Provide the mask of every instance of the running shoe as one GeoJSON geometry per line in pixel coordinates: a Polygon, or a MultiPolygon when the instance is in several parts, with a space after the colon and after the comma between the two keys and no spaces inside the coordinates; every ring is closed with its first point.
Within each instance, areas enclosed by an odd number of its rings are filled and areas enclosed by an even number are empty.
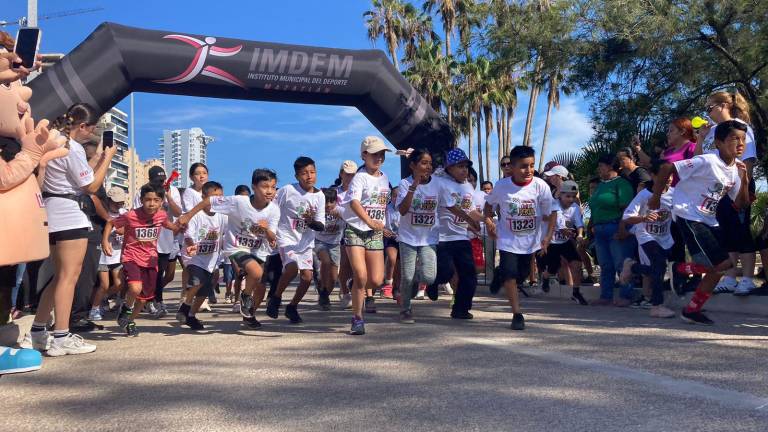
{"type": "Polygon", "coordinates": [[[126,333],[126,336],[131,337],[137,337],[139,334],[139,332],[135,323],[136,322],[130,321],[127,325],[125,329],[126,333]]]}
{"type": "Polygon", "coordinates": [[[685,322],[692,324],[706,325],[709,326],[714,325],[714,322],[701,312],[687,312],[683,310],[680,315],[681,319],[685,322]]]}
{"type": "Polygon", "coordinates": [[[203,324],[200,320],[195,317],[189,315],[186,319],[185,324],[193,330],[203,330],[204,328],[203,324]]]}
{"type": "Polygon", "coordinates": [[[331,305],[330,296],[328,292],[324,290],[319,292],[318,299],[318,304],[323,311],[330,311],[331,309],[331,305]]]}
{"type": "Polygon", "coordinates": [[[184,324],[189,313],[191,308],[190,306],[182,303],[182,305],[180,306],[178,311],[175,316],[177,321],[182,324],[184,324]]]}
{"type": "Polygon", "coordinates": [[[733,277],[729,276],[724,276],[718,283],[714,289],[713,294],[734,293],[737,288],[739,284],[737,280],[733,277]]]}
{"type": "Polygon", "coordinates": [[[243,323],[248,327],[252,329],[258,329],[262,327],[261,323],[260,323],[256,318],[253,317],[249,318],[243,318],[243,323]]]}
{"type": "Polygon", "coordinates": [[[56,338],[51,342],[51,345],[46,354],[52,357],[90,353],[96,351],[96,346],[85,341],[81,336],[69,333],[66,337],[56,338]]]}
{"type": "Polygon", "coordinates": [[[155,313],[153,314],[154,318],[159,319],[165,317],[167,314],[167,310],[164,304],[160,302],[155,302],[154,305],[155,309],[155,313]]]}
{"type": "Polygon", "coordinates": [[[298,324],[303,322],[303,321],[298,312],[296,304],[295,306],[290,304],[286,306],[284,316],[289,319],[292,324],[298,324]]]}
{"type": "Polygon", "coordinates": [[[96,307],[98,308],[92,308],[89,313],[88,315],[88,319],[92,321],[100,321],[103,319],[100,308],[96,307]]]}
{"type": "Polygon", "coordinates": [[[550,291],[550,286],[551,282],[554,278],[548,277],[550,278],[542,278],[542,281],[541,288],[544,293],[549,293],[550,291]]]}
{"type": "Polygon", "coordinates": [[[405,311],[401,311],[399,315],[399,322],[405,324],[411,324],[415,323],[412,313],[410,309],[405,311]]]}
{"type": "Polygon", "coordinates": [[[450,315],[451,318],[454,319],[469,320],[473,319],[473,314],[467,311],[452,311],[450,315]]]}
{"type": "Polygon", "coordinates": [[[572,293],[571,300],[579,304],[580,305],[585,306],[589,304],[579,291],[573,291],[572,293]]]}
{"type": "Polygon", "coordinates": [[[514,315],[513,313],[513,318],[511,324],[511,329],[514,330],[524,330],[525,328],[525,324],[524,317],[522,313],[515,313],[514,315]]]}
{"type": "Polygon", "coordinates": [[[352,319],[350,332],[348,333],[351,335],[363,335],[365,334],[365,330],[364,321],[362,318],[353,317],[352,319]]]}
{"type": "Polygon", "coordinates": [[[7,347],[0,347],[0,376],[6,374],[11,374],[35,371],[40,369],[42,362],[42,355],[38,351],[31,349],[15,349],[7,347]]]}
{"type": "Polygon", "coordinates": [[[757,289],[752,279],[753,278],[743,277],[739,282],[733,292],[733,296],[749,296],[752,290],[757,289]]]}
{"type": "Polygon", "coordinates": [[[239,312],[243,318],[252,318],[253,316],[252,310],[254,303],[252,295],[246,294],[245,292],[241,292],[240,297],[240,308],[239,312]]]}
{"type": "Polygon", "coordinates": [[[146,307],[145,312],[149,313],[151,315],[156,316],[157,310],[156,306],[154,301],[146,303],[146,307]]]}
{"type": "MultiPolygon", "coordinates": [[[[281,298],[272,296],[274,297],[269,297],[267,304],[266,313],[269,317],[273,319],[277,319],[279,315],[279,311],[281,303],[281,298]]],[[[244,307],[244,304],[241,304],[241,311],[244,307]]],[[[242,311],[241,314],[242,316],[242,311]]]]}
{"type": "Polygon", "coordinates": [[[132,314],[132,310],[123,304],[118,314],[116,319],[117,323],[120,328],[125,329],[129,322],[130,322],[130,318],[132,314]]]}
{"type": "Polygon", "coordinates": [[[341,298],[340,305],[342,309],[351,309],[351,307],[352,297],[350,293],[346,293],[341,296],[341,298]]]}
{"type": "Polygon", "coordinates": [[[377,313],[377,311],[375,303],[375,298],[372,296],[365,298],[365,313],[369,313],[372,314],[377,313]]]}
{"type": "Polygon", "coordinates": [[[454,295],[454,291],[450,283],[444,283],[446,284],[441,284],[440,286],[445,294],[449,296],[453,296],[454,295]]]}
{"type": "Polygon", "coordinates": [[[380,292],[381,292],[381,297],[383,298],[392,299],[393,297],[393,288],[392,284],[387,284],[383,285],[380,292]]]}
{"type": "Polygon", "coordinates": [[[416,300],[424,300],[425,298],[425,291],[427,287],[425,283],[420,283],[418,286],[418,290],[416,296],[413,298],[416,300]]]}
{"type": "Polygon", "coordinates": [[[223,303],[226,304],[232,304],[233,300],[232,299],[232,295],[230,294],[226,294],[223,303]]]}
{"type": "Polygon", "coordinates": [[[641,295],[638,299],[632,302],[629,306],[630,308],[637,309],[651,309],[652,305],[645,297],[641,295]]]}
{"type": "Polygon", "coordinates": [[[25,335],[22,341],[19,346],[24,349],[33,349],[41,352],[50,349],[51,344],[53,340],[53,337],[51,333],[47,331],[42,331],[38,332],[30,332],[25,335]]]}
{"type": "Polygon", "coordinates": [[[210,312],[212,310],[210,306],[209,301],[208,299],[205,299],[200,308],[201,311],[206,311],[210,312]]]}
{"type": "MultiPolygon", "coordinates": [[[[426,293],[428,298],[433,301],[437,301],[439,297],[439,292],[438,285],[434,283],[427,286],[426,293]]],[[[420,287],[421,289],[421,284],[420,287]]]]}

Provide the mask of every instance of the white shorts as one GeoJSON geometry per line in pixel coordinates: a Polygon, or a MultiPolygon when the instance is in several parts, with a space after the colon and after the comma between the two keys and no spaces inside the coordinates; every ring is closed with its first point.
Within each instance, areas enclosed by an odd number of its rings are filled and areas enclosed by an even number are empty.
{"type": "Polygon", "coordinates": [[[283,266],[283,270],[289,263],[296,263],[299,270],[313,270],[313,248],[308,248],[302,251],[297,251],[292,247],[280,247],[279,251],[283,266]]]}

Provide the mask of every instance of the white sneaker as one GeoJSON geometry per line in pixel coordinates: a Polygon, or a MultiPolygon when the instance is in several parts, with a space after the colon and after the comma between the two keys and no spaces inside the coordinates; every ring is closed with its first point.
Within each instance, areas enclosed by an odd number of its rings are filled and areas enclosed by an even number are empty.
{"type": "Polygon", "coordinates": [[[446,284],[442,284],[441,287],[442,288],[444,293],[449,296],[454,294],[454,290],[452,288],[450,283],[444,283],[446,284]]]}
{"type": "Polygon", "coordinates": [[[55,338],[47,352],[47,355],[52,357],[68,355],[74,355],[94,352],[96,350],[96,346],[85,341],[81,336],[71,333],[62,338],[55,338]]]}
{"type": "Polygon", "coordinates": [[[155,312],[153,315],[157,319],[165,317],[167,314],[167,310],[164,304],[159,302],[155,302],[154,304],[155,312]]]}
{"type": "Polygon", "coordinates": [[[207,311],[211,311],[211,308],[209,304],[208,299],[206,299],[203,303],[200,308],[200,310],[207,311]]]}
{"type": "Polygon", "coordinates": [[[156,316],[157,312],[157,308],[156,307],[155,302],[149,302],[145,304],[145,311],[154,316],[156,316]]]}
{"type": "Polygon", "coordinates": [[[342,309],[346,309],[351,308],[352,297],[350,293],[347,293],[342,296],[341,301],[341,307],[342,309]]]}
{"type": "Polygon", "coordinates": [[[733,295],[738,296],[747,296],[752,290],[756,288],[755,284],[751,278],[747,278],[745,277],[740,280],[733,291],[733,295]]]}
{"type": "Polygon", "coordinates": [[[416,296],[413,298],[416,300],[424,300],[425,298],[425,290],[420,290],[422,289],[418,290],[416,296]]]}
{"type": "Polygon", "coordinates": [[[100,321],[103,319],[100,308],[94,308],[89,312],[88,319],[91,321],[100,321]]]}
{"type": "Polygon", "coordinates": [[[738,284],[737,280],[733,277],[729,276],[724,276],[716,286],[714,290],[714,294],[731,293],[736,289],[738,284]]]}
{"type": "Polygon", "coordinates": [[[19,345],[21,348],[30,349],[34,349],[42,352],[50,349],[53,338],[52,334],[47,331],[43,331],[41,332],[28,332],[24,337],[22,341],[19,345]]]}

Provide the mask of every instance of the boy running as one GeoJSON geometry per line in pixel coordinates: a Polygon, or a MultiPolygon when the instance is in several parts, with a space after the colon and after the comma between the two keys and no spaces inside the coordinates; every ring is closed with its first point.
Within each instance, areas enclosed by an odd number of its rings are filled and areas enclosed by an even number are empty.
{"type": "Polygon", "coordinates": [[[111,256],[114,252],[109,238],[113,228],[118,229],[124,228],[124,240],[122,254],[122,263],[128,287],[127,302],[122,305],[117,318],[118,325],[126,331],[127,336],[138,336],[135,319],[146,302],[154,299],[157,280],[158,262],[157,242],[162,228],[166,228],[176,233],[181,231],[181,224],[169,222],[167,213],[161,209],[165,195],[165,189],[161,186],[146,184],[140,190],[141,207],[135,208],[106,223],[102,240],[102,250],[106,256],[111,256]],[[133,310],[126,305],[133,303],[133,310]]]}
{"type": "MultiPolygon", "coordinates": [[[[195,316],[203,303],[214,291],[214,286],[218,281],[215,272],[221,250],[221,243],[222,235],[227,225],[227,219],[223,214],[212,212],[210,206],[190,219],[184,238],[186,252],[189,257],[187,268],[189,275],[189,286],[184,301],[177,314],[177,319],[183,318],[185,324],[195,331],[204,329],[203,323],[195,316]]],[[[208,181],[203,186],[201,192],[204,201],[209,198],[223,196],[223,188],[218,182],[208,181]]]]}
{"type": "Polygon", "coordinates": [[[513,314],[511,326],[512,330],[525,330],[524,317],[520,309],[517,283],[527,278],[530,272],[532,255],[540,250],[546,254],[552,238],[555,224],[555,214],[552,210],[552,197],[550,188],[545,181],[534,176],[535,153],[533,148],[525,146],[516,146],[510,152],[510,176],[499,180],[487,196],[484,210],[486,227],[490,237],[496,238],[500,254],[499,278],[507,293],[513,314]],[[546,218],[547,227],[543,238],[539,243],[539,227],[546,218]],[[499,210],[498,228],[493,219],[495,209],[499,210]]]}
{"type": "Polygon", "coordinates": [[[300,272],[300,280],[292,301],[286,306],[285,315],[292,323],[297,324],[303,322],[297,310],[297,306],[306,293],[313,279],[313,252],[315,241],[315,232],[323,232],[325,221],[325,195],[316,186],[317,174],[315,162],[311,158],[302,156],[295,160],[294,165],[295,176],[298,182],[281,188],[276,196],[276,202],[280,209],[280,219],[278,223],[277,242],[283,266],[283,271],[274,296],[268,298],[267,315],[274,319],[278,317],[282,294],[300,272]]]}
{"type": "Polygon", "coordinates": [[[321,264],[320,269],[320,276],[321,286],[318,303],[323,310],[330,310],[331,306],[330,300],[330,296],[335,286],[337,280],[341,255],[340,246],[344,223],[340,214],[340,209],[337,205],[337,189],[333,188],[323,188],[322,191],[325,198],[325,221],[324,230],[316,233],[315,251],[321,264]]]}
{"type": "Polygon", "coordinates": [[[715,145],[719,151],[715,153],[705,154],[663,166],[653,189],[653,194],[648,203],[649,210],[659,210],[661,206],[661,198],[672,174],[677,174],[679,180],[674,190],[672,202],[672,213],[679,226],[686,244],[694,262],[706,268],[706,272],[693,295],[690,302],[681,313],[681,319],[692,324],[713,325],[713,321],[701,312],[703,306],[712,294],[713,290],[723,273],[731,267],[732,263],[720,240],[719,226],[716,217],[717,208],[721,199],[727,195],[733,200],[736,207],[741,208],[749,204],[749,191],[747,187],[740,187],[748,184],[748,176],[745,164],[737,159],[744,151],[747,128],[745,124],[734,120],[719,123],[715,131],[715,145]]]}

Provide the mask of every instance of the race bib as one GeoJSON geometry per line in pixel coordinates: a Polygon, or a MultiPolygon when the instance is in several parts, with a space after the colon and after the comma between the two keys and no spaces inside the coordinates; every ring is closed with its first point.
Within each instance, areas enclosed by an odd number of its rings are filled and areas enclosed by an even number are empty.
{"type": "Polygon", "coordinates": [[[124,240],[124,236],[116,233],[113,233],[112,240],[111,245],[112,243],[113,249],[117,248],[121,248],[124,240]]]}
{"type": "Polygon", "coordinates": [[[144,227],[140,228],[135,228],[135,236],[137,241],[154,241],[158,239],[160,231],[160,227],[144,227]]]}
{"type": "Polygon", "coordinates": [[[239,234],[240,235],[236,235],[236,240],[237,246],[250,249],[256,249],[260,247],[262,240],[259,238],[252,237],[239,234]]]}
{"type": "Polygon", "coordinates": [[[527,217],[523,218],[508,218],[509,227],[510,231],[514,233],[526,234],[531,233],[535,231],[536,225],[536,217],[527,217]]]}
{"type": "Polygon", "coordinates": [[[698,208],[700,212],[709,215],[715,215],[719,201],[719,199],[715,199],[711,197],[705,196],[702,201],[698,208]]]}
{"type": "Polygon", "coordinates": [[[385,209],[383,208],[376,208],[366,207],[365,209],[368,216],[370,218],[377,221],[384,222],[385,218],[385,209]]]}
{"type": "Polygon", "coordinates": [[[415,226],[424,227],[432,227],[435,222],[435,214],[413,213],[411,215],[411,225],[415,226]]]}
{"type": "Polygon", "coordinates": [[[202,243],[198,243],[197,254],[200,255],[209,255],[215,252],[216,250],[216,243],[210,242],[200,242],[202,243]]]}
{"type": "Polygon", "coordinates": [[[295,231],[302,232],[306,231],[307,227],[307,222],[303,219],[292,219],[292,227],[295,231]]]}
{"type": "Polygon", "coordinates": [[[558,242],[564,242],[570,239],[570,231],[568,230],[556,230],[554,233],[554,240],[558,242]]]}
{"type": "Polygon", "coordinates": [[[339,232],[339,225],[336,219],[332,222],[328,223],[325,225],[325,229],[324,231],[329,234],[335,234],[339,232]]]}
{"type": "Polygon", "coordinates": [[[646,232],[651,235],[656,236],[663,236],[667,234],[668,230],[668,224],[665,223],[661,224],[648,222],[645,226],[646,232]]]}

